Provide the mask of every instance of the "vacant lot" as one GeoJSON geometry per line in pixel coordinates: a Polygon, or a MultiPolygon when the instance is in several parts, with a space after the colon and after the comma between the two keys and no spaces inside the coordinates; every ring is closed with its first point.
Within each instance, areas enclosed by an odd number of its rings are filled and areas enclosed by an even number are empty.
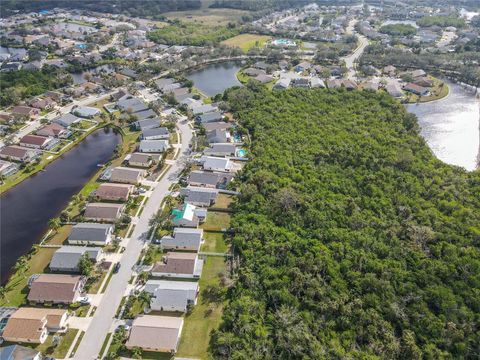
{"type": "Polygon", "coordinates": [[[239,22],[244,15],[248,15],[251,14],[247,11],[231,9],[201,9],[197,10],[165,13],[164,15],[170,20],[177,19],[187,22],[197,22],[208,25],[225,25],[231,22],[239,22]]]}
{"type": "Polygon", "coordinates": [[[223,44],[234,47],[239,47],[242,51],[247,52],[252,48],[255,47],[263,48],[267,42],[272,38],[270,36],[253,34],[241,34],[221,42],[223,44]]]}

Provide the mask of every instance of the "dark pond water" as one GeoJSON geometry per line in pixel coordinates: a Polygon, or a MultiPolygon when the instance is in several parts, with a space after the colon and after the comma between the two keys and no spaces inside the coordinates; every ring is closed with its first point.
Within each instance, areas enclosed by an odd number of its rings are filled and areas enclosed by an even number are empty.
{"type": "Polygon", "coordinates": [[[479,100],[475,98],[474,92],[465,89],[460,85],[448,82],[450,91],[448,97],[440,100],[428,103],[407,105],[407,110],[417,115],[421,129],[421,133],[434,153],[438,158],[446,163],[463,167],[468,170],[474,170],[477,165],[477,157],[479,153],[480,141],[479,127],[480,125],[480,115],[479,100]]]}
{"type": "Polygon", "coordinates": [[[240,86],[241,84],[236,77],[236,73],[240,70],[242,66],[240,62],[230,61],[232,62],[227,62],[209,65],[193,71],[186,74],[186,78],[193,81],[195,87],[199,89],[203,93],[208,96],[213,96],[219,93],[223,93],[224,90],[234,86],[240,86]]]}
{"type": "Polygon", "coordinates": [[[72,76],[74,85],[78,85],[87,82],[87,80],[84,76],[88,74],[92,76],[98,75],[102,73],[110,73],[114,71],[115,67],[112,65],[106,64],[108,65],[102,65],[79,73],[72,73],[71,76],[72,76]]]}
{"type": "Polygon", "coordinates": [[[70,200],[98,170],[97,164],[109,161],[116,146],[121,140],[120,136],[115,134],[110,130],[101,130],[95,131],[70,151],[46,167],[45,172],[40,172],[0,196],[0,242],[1,284],[6,282],[10,270],[18,258],[28,252],[33,245],[39,241],[48,229],[48,223],[49,219],[56,217],[66,206],[70,200]]]}

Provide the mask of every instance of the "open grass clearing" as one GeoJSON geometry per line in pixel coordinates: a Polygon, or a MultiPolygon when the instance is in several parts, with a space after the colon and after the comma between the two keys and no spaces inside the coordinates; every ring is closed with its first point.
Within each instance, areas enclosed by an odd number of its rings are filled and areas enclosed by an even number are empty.
{"type": "Polygon", "coordinates": [[[228,229],[230,225],[230,214],[226,213],[212,211],[208,211],[206,221],[199,227],[207,231],[220,231],[228,229]]]}
{"type": "Polygon", "coordinates": [[[225,236],[223,233],[213,232],[204,232],[204,242],[201,247],[201,252],[207,252],[224,253],[228,251],[228,246],[225,241],[225,236]]]}
{"type": "Polygon", "coordinates": [[[53,245],[63,245],[68,237],[70,233],[73,226],[71,225],[63,225],[56,231],[52,231],[52,232],[44,242],[44,244],[53,245]]]}
{"type": "Polygon", "coordinates": [[[233,196],[231,195],[219,193],[216,199],[216,201],[213,207],[218,208],[222,208],[226,209],[230,207],[234,200],[233,196]]]}
{"type": "Polygon", "coordinates": [[[223,41],[222,44],[229,46],[236,47],[240,48],[244,53],[248,52],[252,48],[256,47],[263,48],[267,42],[272,38],[266,35],[250,34],[241,34],[236,36],[229,39],[223,41]]]}
{"type": "Polygon", "coordinates": [[[185,22],[196,22],[201,23],[207,25],[226,25],[230,22],[237,22],[241,21],[242,16],[248,15],[251,13],[248,11],[232,9],[220,9],[202,8],[202,9],[186,11],[168,12],[164,14],[168,20],[178,19],[185,22]]]}
{"type": "MultiPolygon", "coordinates": [[[[198,301],[190,314],[185,316],[185,320],[178,350],[176,357],[188,357],[200,359],[209,359],[208,347],[212,330],[217,329],[221,322],[224,303],[215,303],[210,301],[204,297],[201,290],[198,301]]],[[[220,285],[220,278],[219,274],[226,271],[226,266],[224,258],[208,257],[205,262],[202,275],[199,281],[200,289],[204,289],[210,285],[220,285]]]]}

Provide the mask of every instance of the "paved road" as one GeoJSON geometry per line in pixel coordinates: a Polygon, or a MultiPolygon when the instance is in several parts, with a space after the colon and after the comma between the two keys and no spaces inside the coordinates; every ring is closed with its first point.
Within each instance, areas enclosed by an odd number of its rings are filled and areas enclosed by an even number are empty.
{"type": "MultiPolygon", "coordinates": [[[[90,104],[90,103],[102,100],[108,97],[114,93],[118,91],[118,88],[101,95],[91,95],[83,99],[73,101],[73,102],[63,107],[57,109],[49,113],[42,117],[51,120],[58,116],[60,112],[60,114],[64,114],[70,112],[73,106],[82,106],[90,104]]],[[[40,119],[37,119],[28,123],[28,125],[19,130],[13,134],[13,140],[14,142],[20,139],[24,136],[36,130],[42,126],[40,119]]],[[[0,147],[4,146],[3,140],[0,140],[0,147]]]]}
{"type": "Polygon", "coordinates": [[[162,200],[168,192],[168,189],[172,183],[178,180],[179,174],[183,168],[183,163],[187,155],[188,147],[192,137],[192,131],[187,123],[180,123],[179,126],[182,141],[179,159],[174,163],[157,185],[148,200],[122,256],[121,261],[121,267],[118,273],[114,274],[100,303],[97,309],[90,325],[73,359],[84,360],[96,359],[99,354],[104,340],[107,334],[111,329],[116,311],[127,288],[128,282],[132,275],[132,269],[136,262],[147,239],[147,235],[149,228],[148,223],[152,215],[156,213],[162,200]]]}
{"type": "Polygon", "coordinates": [[[354,26],[357,21],[355,20],[351,20],[346,30],[346,34],[356,34],[359,40],[359,45],[355,51],[351,54],[343,58],[344,61],[348,70],[347,79],[354,80],[356,73],[354,66],[355,61],[363,54],[365,48],[368,44],[368,39],[364,36],[355,32],[354,30],[354,26]]]}

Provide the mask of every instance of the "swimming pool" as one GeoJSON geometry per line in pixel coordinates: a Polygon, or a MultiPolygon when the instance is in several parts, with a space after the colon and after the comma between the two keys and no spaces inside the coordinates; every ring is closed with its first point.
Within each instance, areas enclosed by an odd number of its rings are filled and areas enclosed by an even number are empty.
{"type": "Polygon", "coordinates": [[[239,149],[237,152],[237,156],[240,157],[245,157],[246,153],[246,150],[242,149],[239,149]]]}

